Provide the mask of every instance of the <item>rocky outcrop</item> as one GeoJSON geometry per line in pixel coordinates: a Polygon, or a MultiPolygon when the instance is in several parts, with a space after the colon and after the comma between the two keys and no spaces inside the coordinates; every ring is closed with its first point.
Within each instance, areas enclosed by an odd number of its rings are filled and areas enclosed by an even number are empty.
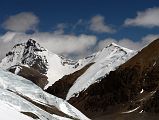
{"type": "Polygon", "coordinates": [[[44,56],[42,59],[42,56],[38,55],[37,52],[47,51],[37,43],[36,42],[35,40],[30,39],[26,42],[25,46],[22,59],[22,64],[26,64],[31,67],[43,74],[46,74],[47,70],[47,60],[44,56]]]}
{"type": "Polygon", "coordinates": [[[42,74],[37,70],[30,67],[29,69],[29,67],[21,66],[14,66],[10,68],[9,71],[25,78],[31,81],[37,85],[38,86],[42,88],[43,89],[46,85],[48,83],[47,78],[48,80],[47,76],[46,76],[42,74]],[[19,70],[18,71],[17,70],[18,68],[19,70]],[[17,73],[16,74],[16,70],[17,72],[17,73]]]}
{"type": "Polygon", "coordinates": [[[159,109],[159,105],[155,98],[157,97],[156,93],[154,92],[158,88],[159,80],[159,39],[157,39],[149,45],[142,50],[136,55],[118,68],[117,70],[113,71],[112,71],[104,78],[99,82],[92,85],[86,90],[80,93],[78,97],[71,98],[69,101],[72,104],[88,116],[92,118],[95,118],[103,113],[104,114],[112,114],[116,112],[122,111],[121,108],[125,108],[125,110],[127,110],[135,108],[139,106],[141,110],[145,111],[146,112],[150,112],[146,108],[150,108],[152,107],[153,111],[159,111],[154,109],[159,109]],[[143,91],[148,94],[144,96],[143,97],[143,93],[141,95],[141,91],[143,91]],[[156,97],[150,97],[154,95],[156,96],[156,97]],[[121,106],[123,107],[114,107],[116,106],[121,106]],[[122,106],[127,106],[126,108],[122,106]],[[151,96],[149,97],[146,96],[151,96]]]}
{"type": "Polygon", "coordinates": [[[87,65],[81,69],[69,75],[66,75],[59,80],[57,81],[51,86],[46,89],[46,93],[47,92],[51,94],[54,95],[63,99],[66,99],[66,96],[69,90],[77,79],[79,77],[94,63],[91,63],[87,65]]]}

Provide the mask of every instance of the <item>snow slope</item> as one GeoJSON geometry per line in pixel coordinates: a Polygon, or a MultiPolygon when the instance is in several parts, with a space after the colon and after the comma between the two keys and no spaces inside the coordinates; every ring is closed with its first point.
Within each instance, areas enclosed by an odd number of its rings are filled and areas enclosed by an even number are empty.
{"type": "Polygon", "coordinates": [[[0,101],[0,120],[33,120],[33,119],[27,116],[22,114],[23,113],[18,112],[10,106],[4,102],[0,101]]]}
{"type": "MultiPolygon", "coordinates": [[[[0,103],[3,102],[8,105],[10,106],[17,111],[22,112],[28,112],[33,113],[37,116],[38,116],[40,120],[63,120],[68,119],[70,118],[65,118],[61,116],[59,116],[55,114],[51,114],[43,110],[29,101],[28,99],[29,99],[37,103],[41,104],[45,106],[53,106],[59,110],[60,111],[73,118],[79,119],[82,120],[89,120],[88,118],[79,111],[64,100],[61,99],[49,94],[45,92],[40,88],[30,81],[26,79],[11,73],[0,69],[0,103]]],[[[27,118],[26,116],[26,120],[28,120],[27,118]]]]}
{"type": "Polygon", "coordinates": [[[126,48],[119,46],[114,43],[112,43],[103,49],[103,50],[96,53],[92,55],[93,57],[93,59],[89,62],[94,62],[94,63],[91,67],[87,69],[85,73],[78,78],[74,84],[70,89],[67,95],[66,100],[68,100],[76,95],[78,95],[78,93],[86,89],[92,84],[99,81],[100,79],[106,75],[111,71],[115,70],[118,66],[124,63],[134,55],[135,55],[136,52],[132,50],[130,50],[126,48]]]}
{"type": "Polygon", "coordinates": [[[88,62],[90,60],[86,61],[80,61],[82,60],[77,61],[69,60],[59,56],[48,51],[44,52],[40,55],[44,56],[42,55],[46,56],[46,58],[48,62],[48,70],[46,75],[48,78],[49,83],[48,83],[46,87],[45,85],[45,89],[52,85],[53,84],[58,80],[62,78],[64,76],[72,73],[80,69],[85,66],[88,62]]]}

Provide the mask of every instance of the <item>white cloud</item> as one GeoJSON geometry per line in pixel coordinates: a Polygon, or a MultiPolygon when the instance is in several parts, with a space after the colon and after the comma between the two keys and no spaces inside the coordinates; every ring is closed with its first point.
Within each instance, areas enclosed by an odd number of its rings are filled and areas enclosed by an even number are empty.
{"type": "Polygon", "coordinates": [[[64,34],[64,30],[67,26],[67,25],[63,23],[59,23],[58,25],[57,23],[56,30],[55,29],[54,34],[58,35],[63,34],[64,34]]]}
{"type": "Polygon", "coordinates": [[[159,27],[159,7],[153,7],[155,8],[151,8],[144,10],[146,11],[138,12],[136,17],[134,18],[129,18],[125,20],[124,25],[129,26],[140,26],[147,27],[151,28],[157,26],[155,27],[159,27]]]}
{"type": "Polygon", "coordinates": [[[100,41],[97,46],[97,50],[101,50],[102,49],[111,43],[115,43],[119,45],[133,50],[137,50],[137,49],[141,48],[141,46],[139,42],[135,42],[129,39],[125,38],[118,40],[111,38],[107,38],[105,39],[100,41]]]}
{"type": "Polygon", "coordinates": [[[11,50],[11,49],[14,45],[18,43],[25,42],[29,39],[31,38],[34,39],[47,49],[52,52],[57,54],[64,55],[68,56],[73,54],[74,55],[80,57],[82,57],[89,54],[89,48],[95,46],[97,40],[95,36],[90,35],[86,35],[82,34],[78,36],[72,35],[57,34],[44,32],[40,33],[29,34],[23,33],[11,32],[7,32],[6,34],[0,37],[0,49],[1,53],[0,57],[3,58],[5,55],[7,51],[11,50]]]}
{"type": "Polygon", "coordinates": [[[104,17],[100,15],[97,15],[91,18],[93,19],[90,20],[90,24],[89,29],[95,32],[100,33],[111,33],[115,32],[115,30],[106,24],[104,20],[104,17]]]}
{"type": "Polygon", "coordinates": [[[97,40],[96,36],[82,34],[78,36],[72,35],[59,34],[49,33],[48,32],[44,33],[44,32],[31,34],[12,32],[7,32],[5,35],[1,36],[0,37],[0,59],[4,58],[5,54],[16,44],[18,43],[25,42],[29,39],[31,38],[34,39],[47,49],[52,52],[58,54],[68,56],[72,55],[78,56],[75,58],[79,58],[84,57],[98,50],[100,50],[107,46],[108,45],[113,42],[124,47],[131,49],[138,50],[142,48],[157,38],[159,38],[159,34],[153,35],[155,34],[152,34],[145,36],[141,39],[141,41],[136,42],[130,39],[125,38],[123,39],[118,40],[111,38],[107,38],[103,40],[100,40],[97,45],[97,40]]]}
{"type": "Polygon", "coordinates": [[[154,40],[158,38],[159,38],[159,34],[150,34],[148,35],[147,35],[140,39],[142,40],[138,41],[134,41],[130,39],[125,38],[118,40],[112,38],[108,38],[100,41],[97,46],[97,50],[101,50],[102,49],[111,43],[112,43],[112,42],[124,47],[134,50],[138,50],[142,49],[142,48],[150,43],[154,40]]]}
{"type": "MultiPolygon", "coordinates": [[[[132,40],[126,38],[118,40],[111,38],[107,38],[103,40],[100,40],[97,45],[97,40],[96,36],[92,35],[88,35],[82,34],[80,35],[64,34],[64,29],[67,27],[66,24],[58,24],[54,32],[36,32],[32,34],[30,34],[24,33],[29,30],[34,30],[39,21],[37,17],[32,13],[27,13],[23,12],[8,18],[3,25],[4,25],[5,29],[11,30],[10,31],[0,37],[0,59],[2,59],[5,55],[14,45],[18,43],[25,42],[30,38],[34,39],[47,49],[52,52],[58,54],[67,56],[74,55],[79,57],[83,57],[95,51],[93,50],[98,50],[102,49],[108,45],[109,44],[113,42],[120,45],[131,49],[136,49],[134,50],[140,49],[144,46],[148,44],[153,40],[159,37],[159,35],[155,35],[151,34],[143,37],[141,41],[135,42],[132,40]]],[[[107,32],[113,32],[115,31],[104,23],[104,17],[99,15],[96,16],[91,19],[90,29],[96,32],[104,33],[107,32]]],[[[81,24],[82,20],[80,20],[76,25],[81,24]]]]}
{"type": "Polygon", "coordinates": [[[39,41],[39,42],[49,50],[50,50],[55,53],[60,54],[75,54],[79,55],[79,56],[84,54],[86,53],[88,48],[94,46],[96,43],[96,37],[94,36],[89,35],[85,35],[83,34],[78,36],[72,35],[56,35],[49,33],[39,33],[32,35],[32,38],[39,41]]]}
{"type": "Polygon", "coordinates": [[[159,38],[159,34],[151,34],[144,36],[142,39],[142,44],[145,45],[149,44],[150,43],[154,40],[159,38]]]}
{"type": "Polygon", "coordinates": [[[9,16],[9,17],[2,25],[4,29],[12,31],[21,32],[25,32],[29,30],[36,30],[37,25],[39,21],[38,17],[34,14],[30,12],[24,12],[11,16],[9,16]]]}

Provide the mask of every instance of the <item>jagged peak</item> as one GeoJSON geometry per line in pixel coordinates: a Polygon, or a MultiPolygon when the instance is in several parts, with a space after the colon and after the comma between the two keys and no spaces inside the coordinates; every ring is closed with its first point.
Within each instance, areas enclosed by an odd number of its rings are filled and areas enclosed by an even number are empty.
{"type": "Polygon", "coordinates": [[[109,44],[104,48],[106,48],[114,47],[121,48],[123,47],[113,42],[109,44]]]}
{"type": "Polygon", "coordinates": [[[36,51],[46,51],[46,50],[43,46],[42,48],[40,44],[35,41],[37,40],[29,39],[26,43],[26,48],[30,47],[34,47],[32,48],[36,51]]]}
{"type": "Polygon", "coordinates": [[[104,49],[107,48],[114,47],[126,52],[132,52],[136,50],[132,50],[128,48],[121,46],[113,42],[111,43],[104,48],[104,49]]]}
{"type": "Polygon", "coordinates": [[[26,43],[27,46],[35,46],[36,45],[36,41],[32,39],[29,39],[26,43]]]}
{"type": "Polygon", "coordinates": [[[45,51],[47,50],[39,44],[36,40],[30,38],[31,39],[29,39],[25,42],[23,43],[19,43],[15,45],[14,45],[13,49],[18,49],[20,47],[24,47],[24,49],[27,49],[32,48],[32,50],[37,51],[42,51],[40,52],[45,51]]]}
{"type": "Polygon", "coordinates": [[[109,45],[112,46],[120,46],[118,45],[117,44],[113,42],[109,45]]]}
{"type": "Polygon", "coordinates": [[[13,48],[12,50],[7,53],[5,58],[2,60],[2,64],[0,66],[2,66],[6,69],[7,69],[12,66],[17,65],[22,65],[20,64],[25,65],[31,66],[33,67],[42,73],[44,73],[45,74],[47,70],[47,58],[46,60],[47,50],[45,48],[41,47],[39,43],[38,43],[34,40],[32,39],[30,39],[24,43],[16,44],[13,48]]]}

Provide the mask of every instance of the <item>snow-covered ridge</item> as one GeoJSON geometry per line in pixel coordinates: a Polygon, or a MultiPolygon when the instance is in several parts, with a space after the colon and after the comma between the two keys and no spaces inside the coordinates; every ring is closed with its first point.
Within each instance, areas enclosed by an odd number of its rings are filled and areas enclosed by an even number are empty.
{"type": "MultiPolygon", "coordinates": [[[[7,69],[13,66],[18,65],[26,66],[35,68],[36,69],[41,73],[47,76],[48,78],[49,83],[45,86],[45,90],[46,89],[64,76],[75,72],[79,70],[85,66],[90,63],[96,63],[88,69],[85,74],[92,72],[89,76],[84,76],[93,79],[90,81],[96,81],[94,80],[106,74],[107,74],[116,67],[123,63],[127,60],[133,55],[134,51],[117,45],[113,43],[109,45],[102,50],[89,56],[82,59],[80,59],[76,61],[64,58],[64,57],[55,54],[42,47],[34,40],[30,39],[25,43],[15,45],[13,48],[2,61],[0,64],[0,68],[7,69]],[[94,78],[93,76],[91,77],[90,75],[94,75],[94,78]],[[91,72],[87,72],[87,71],[89,71],[91,72]],[[99,75],[96,74],[101,74],[99,75]]],[[[88,86],[84,88],[86,88],[93,83],[95,82],[89,82],[89,84],[83,86],[88,86]]]]}
{"type": "Polygon", "coordinates": [[[70,89],[67,95],[66,100],[68,100],[72,97],[75,97],[80,92],[86,89],[91,85],[96,82],[99,82],[100,78],[104,77],[105,75],[109,74],[109,72],[114,70],[120,65],[124,63],[129,59],[136,54],[136,52],[132,50],[119,46],[114,43],[113,43],[109,45],[102,50],[98,52],[93,54],[93,59],[90,61],[95,63],[91,66],[91,67],[87,69],[85,73],[78,78],[74,84],[70,89]]]}
{"type": "Polygon", "coordinates": [[[61,99],[49,94],[45,92],[40,88],[30,81],[26,79],[11,73],[0,69],[0,103],[3,102],[8,105],[16,111],[23,112],[29,112],[33,113],[37,116],[38,116],[40,120],[65,120],[65,118],[58,116],[55,114],[51,114],[41,109],[33,104],[22,97],[20,96],[24,96],[32,100],[33,101],[41,103],[41,104],[54,106],[56,108],[60,111],[64,113],[69,116],[72,116],[72,118],[76,118],[82,120],[88,120],[88,118],[79,111],[64,100],[61,99]]]}

